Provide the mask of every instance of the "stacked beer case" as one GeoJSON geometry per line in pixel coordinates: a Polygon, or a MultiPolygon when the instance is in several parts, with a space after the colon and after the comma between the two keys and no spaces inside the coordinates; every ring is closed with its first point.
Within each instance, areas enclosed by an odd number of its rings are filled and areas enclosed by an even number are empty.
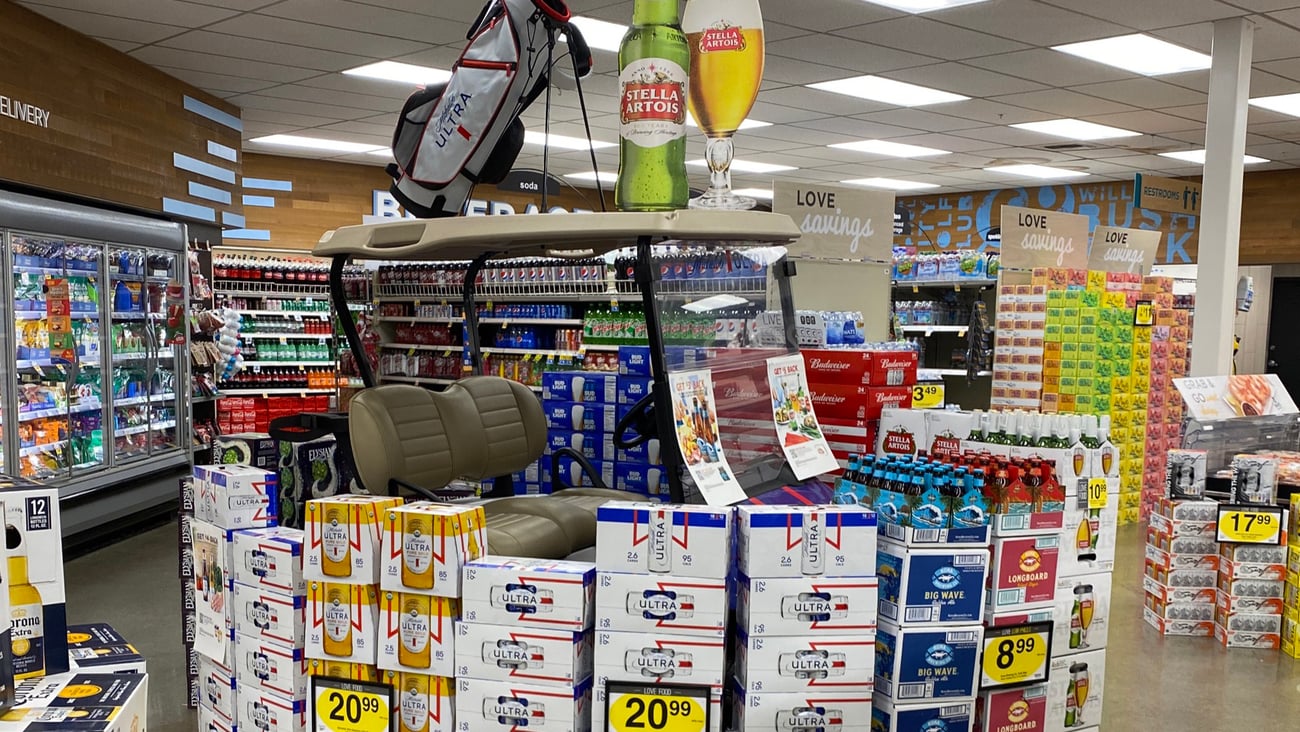
{"type": "Polygon", "coordinates": [[[1293,658],[1300,658],[1300,492],[1291,494],[1289,501],[1288,526],[1287,567],[1283,616],[1282,651],[1293,658]]]}
{"type": "Polygon", "coordinates": [[[726,644],[730,597],[728,579],[732,564],[733,508],[719,507],[612,501],[597,509],[594,677],[594,698],[591,719],[592,729],[604,731],[611,690],[634,685],[638,687],[679,684],[708,688],[707,730],[718,732],[722,729],[722,696],[726,679],[726,644]]]}
{"type": "MultiPolygon", "coordinates": [[[[456,673],[455,636],[461,607],[462,571],[466,563],[480,557],[486,548],[485,519],[482,507],[419,502],[386,508],[382,516],[377,661],[379,678],[394,687],[402,728],[411,732],[451,732],[455,724],[453,677],[456,673]]],[[[350,668],[350,678],[364,678],[370,673],[369,666],[359,665],[350,668]]]]}
{"type": "MultiPolygon", "coordinates": [[[[889,409],[911,410],[913,388],[918,379],[918,354],[914,351],[804,349],[803,354],[811,393],[819,423],[836,458],[843,464],[851,454],[874,452],[881,430],[882,413],[889,409]]],[[[924,413],[917,412],[918,419],[924,413]]]]}
{"type": "Polygon", "coordinates": [[[878,594],[874,548],[877,537],[876,514],[858,506],[740,506],[737,511],[738,598],[733,677],[733,728],[743,732],[777,729],[812,728],[865,731],[870,728],[874,684],[878,594]]]}
{"type": "Polygon", "coordinates": [[[560,448],[572,448],[583,454],[593,465],[605,486],[640,495],[649,500],[666,500],[667,484],[660,459],[660,440],[656,438],[633,448],[617,448],[614,443],[615,425],[639,400],[649,394],[651,381],[649,374],[584,371],[557,371],[543,373],[543,405],[548,427],[548,446],[539,468],[531,468],[515,478],[523,478],[523,483],[516,485],[516,493],[550,493],[557,477],[574,486],[590,485],[590,481],[579,471],[574,461],[562,461],[560,469],[567,472],[561,476],[550,476],[552,452],[560,448]]]}
{"type": "Polygon", "coordinates": [[[488,556],[468,562],[463,569],[462,596],[463,621],[456,623],[455,655],[455,723],[459,732],[509,732],[522,728],[538,727],[553,732],[587,732],[591,726],[592,686],[592,659],[591,644],[596,570],[591,563],[508,558],[488,556]]]}
{"type": "Polygon", "coordinates": [[[1144,620],[1163,635],[1212,637],[1218,597],[1217,585],[1220,560],[1216,532],[1218,505],[1216,501],[1176,499],[1165,497],[1155,504],[1149,519],[1143,584],[1145,595],[1144,620]]]}

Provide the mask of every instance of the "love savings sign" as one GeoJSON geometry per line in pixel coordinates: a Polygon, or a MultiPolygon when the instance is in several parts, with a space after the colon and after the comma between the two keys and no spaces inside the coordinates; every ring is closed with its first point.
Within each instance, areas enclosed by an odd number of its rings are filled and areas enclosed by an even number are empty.
{"type": "Polygon", "coordinates": [[[1088,267],[1089,230],[1090,220],[1087,216],[1012,206],[1001,206],[1001,262],[1004,269],[1031,271],[1036,268],[1057,268],[1084,269],[1088,267]]]}
{"type": "Polygon", "coordinates": [[[791,216],[804,235],[791,248],[791,255],[805,258],[889,262],[892,258],[894,227],[895,193],[886,191],[777,181],[774,186],[773,211],[791,216]]]}
{"type": "Polygon", "coordinates": [[[1144,274],[1149,272],[1155,261],[1156,254],[1163,236],[1162,232],[1104,226],[1100,226],[1094,231],[1088,264],[1090,270],[1144,274]]]}

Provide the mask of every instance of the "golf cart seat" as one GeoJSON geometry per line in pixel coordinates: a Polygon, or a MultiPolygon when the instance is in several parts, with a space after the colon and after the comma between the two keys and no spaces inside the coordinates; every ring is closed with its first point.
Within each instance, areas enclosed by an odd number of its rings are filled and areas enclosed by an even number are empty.
{"type": "MultiPolygon", "coordinates": [[[[424,497],[459,478],[475,480],[505,476],[522,470],[541,456],[546,446],[546,424],[539,401],[529,388],[508,379],[480,376],[463,379],[439,394],[411,385],[384,385],[360,391],[352,400],[349,413],[349,430],[356,467],[361,483],[374,493],[413,493],[424,497]]],[[[488,550],[493,554],[559,559],[595,545],[595,507],[609,500],[635,498],[633,494],[601,489],[558,490],[553,496],[508,496],[485,502],[488,550]]]]}

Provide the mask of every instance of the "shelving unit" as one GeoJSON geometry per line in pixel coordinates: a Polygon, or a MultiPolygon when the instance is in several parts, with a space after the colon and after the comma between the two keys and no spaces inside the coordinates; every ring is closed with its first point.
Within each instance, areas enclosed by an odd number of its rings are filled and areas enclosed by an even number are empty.
{"type": "Polygon", "coordinates": [[[898,335],[919,341],[921,345],[921,366],[918,377],[921,382],[943,382],[948,403],[959,404],[968,408],[987,408],[990,398],[993,372],[986,367],[974,372],[974,381],[967,383],[972,373],[954,363],[956,352],[963,351],[966,359],[970,359],[974,352],[971,336],[971,324],[975,304],[983,302],[989,314],[990,327],[986,352],[992,354],[992,310],[995,304],[997,278],[969,278],[961,279],[895,280],[892,284],[892,300],[897,313],[900,302],[932,302],[943,306],[939,318],[951,313],[962,322],[937,324],[921,323],[907,323],[896,327],[898,335]]]}

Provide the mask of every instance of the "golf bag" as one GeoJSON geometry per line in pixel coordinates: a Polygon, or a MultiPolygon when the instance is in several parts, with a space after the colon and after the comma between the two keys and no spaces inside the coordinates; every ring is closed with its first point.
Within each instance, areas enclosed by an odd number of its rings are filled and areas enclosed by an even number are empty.
{"type": "Polygon", "coordinates": [[[467,35],[468,44],[446,83],[430,85],[412,95],[405,104],[393,139],[395,162],[387,168],[395,181],[390,190],[408,212],[422,218],[459,216],[476,183],[499,183],[511,169],[524,142],[524,126],[519,117],[551,83],[548,62],[559,55],[554,47],[561,32],[566,37],[575,73],[580,77],[590,72],[592,56],[578,29],[570,23],[571,13],[563,0],[489,0],[467,35]]]}

